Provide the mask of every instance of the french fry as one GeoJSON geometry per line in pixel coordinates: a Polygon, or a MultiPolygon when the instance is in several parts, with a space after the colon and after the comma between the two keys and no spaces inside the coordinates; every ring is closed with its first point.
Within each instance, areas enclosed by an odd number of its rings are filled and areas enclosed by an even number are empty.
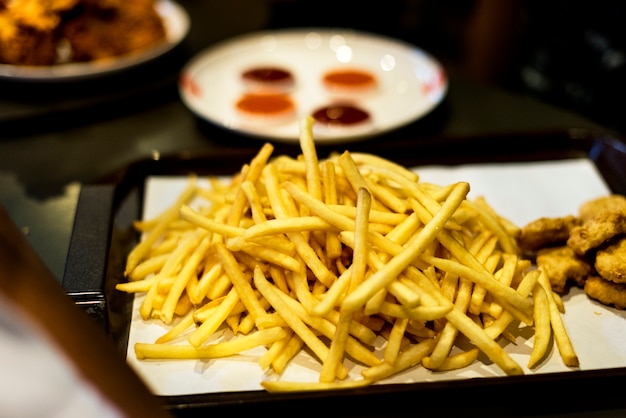
{"type": "Polygon", "coordinates": [[[474,362],[481,350],[474,348],[467,351],[451,355],[445,358],[445,360],[435,368],[430,362],[432,357],[426,357],[422,359],[422,365],[427,368],[431,369],[435,369],[440,372],[455,370],[461,369],[468,366],[474,362]]]}
{"type": "Polygon", "coordinates": [[[385,362],[390,364],[393,366],[401,349],[402,342],[404,337],[409,320],[408,318],[396,318],[393,324],[384,353],[384,358],[385,362]]]}
{"type": "Polygon", "coordinates": [[[530,357],[528,361],[528,367],[531,368],[535,367],[539,361],[543,358],[547,351],[551,335],[550,314],[550,306],[547,294],[545,290],[541,284],[537,283],[533,289],[533,296],[535,313],[534,316],[534,324],[535,332],[534,336],[535,340],[532,349],[530,357]]]}
{"type": "Polygon", "coordinates": [[[569,367],[579,367],[579,360],[568,334],[559,310],[559,306],[555,299],[549,280],[544,271],[540,269],[541,273],[539,276],[538,282],[543,288],[548,299],[550,322],[559,352],[564,363],[569,367]]]}
{"type": "Polygon", "coordinates": [[[287,335],[285,331],[281,326],[259,330],[252,334],[228,341],[198,347],[177,345],[157,344],[136,343],[134,349],[138,359],[206,359],[226,357],[238,354],[246,350],[272,343],[283,338],[287,335]]]}
{"type": "Polygon", "coordinates": [[[350,389],[362,387],[370,385],[373,382],[363,379],[361,380],[346,381],[336,382],[297,382],[275,381],[262,381],[261,384],[263,388],[269,392],[304,392],[309,391],[332,390],[350,389]]]}
{"type": "Polygon", "coordinates": [[[344,356],[348,339],[350,326],[353,317],[352,313],[346,313],[342,312],[330,345],[330,348],[327,357],[324,359],[322,369],[320,373],[319,382],[326,383],[334,382],[336,378],[342,379],[338,372],[344,356]]]}

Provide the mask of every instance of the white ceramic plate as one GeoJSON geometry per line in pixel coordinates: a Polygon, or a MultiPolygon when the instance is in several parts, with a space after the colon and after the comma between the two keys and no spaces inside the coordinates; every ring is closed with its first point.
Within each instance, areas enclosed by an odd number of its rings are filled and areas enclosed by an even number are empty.
{"type": "Polygon", "coordinates": [[[123,70],[159,57],[169,51],[181,42],[188,33],[190,26],[190,19],[185,9],[176,2],[169,0],[157,0],[156,5],[157,11],[161,16],[164,22],[166,31],[166,40],[140,52],[118,57],[114,59],[101,61],[59,64],[50,66],[21,66],[0,64],[0,78],[29,81],[57,81],[96,76],[123,70]]]}
{"type": "Polygon", "coordinates": [[[317,143],[354,140],[371,136],[403,126],[424,116],[440,103],[446,93],[448,86],[446,74],[439,62],[418,47],[395,40],[367,33],[348,30],[297,29],[289,30],[256,32],[220,43],[200,53],[185,66],[181,75],[180,92],[183,102],[197,115],[218,126],[255,137],[286,142],[296,142],[299,135],[298,121],[318,108],[329,104],[333,99],[321,84],[323,72],[344,66],[364,69],[374,74],[379,85],[376,91],[355,99],[358,105],[370,114],[372,121],[367,130],[349,128],[333,132],[316,132],[317,143]],[[296,105],[297,115],[293,120],[275,124],[248,124],[237,114],[235,104],[245,90],[240,75],[247,69],[264,66],[278,66],[289,70],[295,78],[296,84],[290,94],[296,105]]]}

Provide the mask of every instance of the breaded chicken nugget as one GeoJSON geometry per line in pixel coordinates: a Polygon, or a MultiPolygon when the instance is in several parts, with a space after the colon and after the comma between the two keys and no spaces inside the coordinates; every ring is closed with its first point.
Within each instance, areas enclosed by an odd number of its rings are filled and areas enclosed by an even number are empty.
{"type": "Polygon", "coordinates": [[[579,212],[582,224],[572,229],[567,245],[581,255],[585,254],[589,251],[598,247],[612,238],[618,235],[626,232],[626,197],[619,195],[611,195],[588,201],[581,206],[579,212]]]}
{"type": "Polygon", "coordinates": [[[626,309],[626,284],[622,283],[616,283],[609,281],[597,276],[590,276],[585,282],[584,289],[587,296],[598,301],[604,305],[613,306],[619,309],[626,309]]]}
{"type": "Polygon", "coordinates": [[[552,247],[544,248],[537,252],[536,262],[537,266],[543,268],[549,278],[552,288],[556,293],[563,294],[567,292],[569,285],[574,283],[579,286],[583,286],[586,279],[592,271],[592,266],[586,258],[575,253],[574,250],[567,246],[552,247]]]}
{"type": "Polygon", "coordinates": [[[626,236],[624,236],[615,242],[597,251],[594,265],[596,270],[601,277],[607,280],[617,283],[626,283],[626,236]]]}
{"type": "Polygon", "coordinates": [[[518,244],[521,250],[525,252],[534,252],[544,247],[558,245],[565,245],[570,235],[570,231],[576,226],[581,225],[581,220],[573,215],[567,215],[569,216],[553,218],[543,217],[530,222],[522,228],[518,240],[518,244]]]}

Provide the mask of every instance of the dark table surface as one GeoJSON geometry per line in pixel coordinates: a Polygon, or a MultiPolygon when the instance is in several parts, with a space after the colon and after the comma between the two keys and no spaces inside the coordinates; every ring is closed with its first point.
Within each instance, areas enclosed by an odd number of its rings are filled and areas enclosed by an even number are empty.
{"type": "MultiPolygon", "coordinates": [[[[277,23],[267,2],[243,1],[246,12],[237,15],[222,2],[181,1],[191,15],[192,25],[189,35],[179,47],[154,61],[118,74],[84,80],[55,83],[28,83],[0,80],[0,203],[6,207],[16,223],[24,230],[33,246],[59,280],[63,277],[78,198],[83,185],[99,181],[134,162],[160,155],[201,152],[217,154],[242,149],[257,150],[261,143],[257,140],[236,135],[199,120],[184,106],[178,95],[177,82],[180,69],[194,54],[218,41],[246,32],[290,25],[284,21],[277,23]]],[[[475,137],[513,133],[587,130],[621,134],[579,115],[529,97],[472,81],[451,71],[449,91],[443,103],[425,118],[388,134],[366,141],[371,147],[390,141],[426,141],[434,138],[475,137]]],[[[595,416],[623,416],[626,411],[617,411],[595,416]]]]}

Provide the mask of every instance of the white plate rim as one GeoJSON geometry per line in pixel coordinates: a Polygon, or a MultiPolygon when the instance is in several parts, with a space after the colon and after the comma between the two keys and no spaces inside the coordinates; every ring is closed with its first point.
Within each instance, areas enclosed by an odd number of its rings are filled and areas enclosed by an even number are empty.
{"type": "MultiPolygon", "coordinates": [[[[297,142],[299,136],[297,131],[298,121],[290,122],[297,127],[289,133],[284,132],[285,128],[280,127],[233,124],[232,120],[221,117],[207,107],[194,91],[197,87],[199,74],[215,63],[219,63],[229,59],[252,44],[260,42],[268,37],[273,37],[277,44],[301,38],[312,32],[320,34],[322,38],[329,39],[336,35],[349,37],[349,42],[361,45],[368,43],[386,45],[405,55],[400,57],[406,60],[418,59],[433,71],[433,78],[437,77],[436,87],[429,92],[426,105],[410,114],[399,116],[393,121],[366,131],[348,131],[336,134],[316,135],[316,141],[321,144],[325,143],[348,142],[364,139],[400,128],[425,116],[441,103],[446,95],[449,87],[447,74],[442,64],[429,53],[414,45],[403,41],[375,33],[345,28],[334,29],[311,27],[301,28],[256,31],[244,34],[219,42],[197,53],[182,69],[179,84],[179,92],[182,102],[197,116],[219,127],[258,139],[289,143],[297,142]]],[[[219,95],[214,95],[212,100],[220,100],[219,95]]],[[[287,67],[294,67],[295,63],[290,63],[287,67]]],[[[226,101],[232,100],[232,97],[226,97],[226,101]]]]}
{"type": "Polygon", "coordinates": [[[172,0],[157,0],[155,6],[157,11],[164,21],[166,32],[166,40],[144,50],[112,59],[95,62],[84,62],[60,64],[49,66],[24,66],[5,64],[0,64],[0,79],[4,79],[28,81],[61,81],[80,78],[97,76],[119,71],[150,61],[168,52],[180,43],[189,32],[191,21],[187,11],[178,3],[172,0]]]}

